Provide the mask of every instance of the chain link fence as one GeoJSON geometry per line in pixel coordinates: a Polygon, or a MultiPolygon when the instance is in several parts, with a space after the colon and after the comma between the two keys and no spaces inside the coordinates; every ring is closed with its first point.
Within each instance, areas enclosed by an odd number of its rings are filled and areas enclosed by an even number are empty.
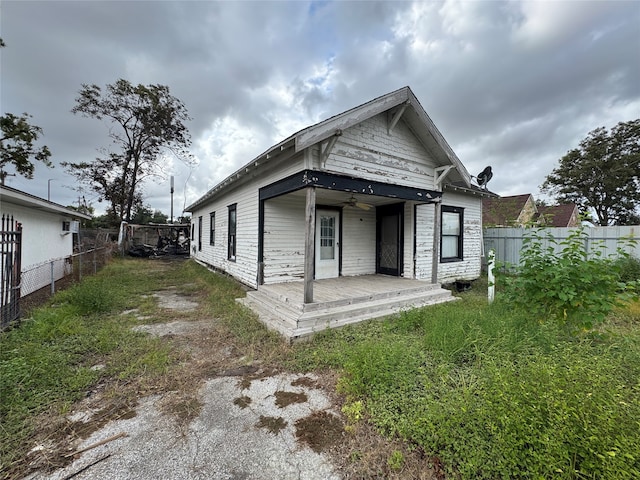
{"type": "Polygon", "coordinates": [[[32,309],[42,305],[57,291],[64,289],[88,276],[95,274],[108,262],[118,247],[110,242],[102,246],[80,251],[67,257],[53,259],[21,272],[21,296],[20,303],[23,318],[32,309]]]}

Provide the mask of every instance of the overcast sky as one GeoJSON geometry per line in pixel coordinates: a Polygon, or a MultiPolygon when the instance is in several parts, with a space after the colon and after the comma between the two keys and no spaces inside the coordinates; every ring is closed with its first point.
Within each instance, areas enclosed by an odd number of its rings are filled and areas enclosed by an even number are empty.
{"type": "MultiPolygon", "coordinates": [[[[166,84],[172,94],[184,102],[192,119],[188,125],[198,166],[192,169],[176,160],[167,161],[164,180],[145,186],[146,204],[170,214],[169,175],[175,175],[174,216],[234,170],[298,130],[408,84],[471,175],[491,164],[495,173],[489,188],[502,195],[534,193],[564,154],[595,128],[640,118],[640,1],[522,1],[367,2],[337,1],[240,2],[184,1],[1,1],[0,6],[0,34],[7,47],[0,50],[0,103],[2,112],[31,113],[33,123],[43,128],[42,143],[51,149],[54,169],[37,164],[33,180],[7,176],[7,185],[46,198],[50,187],[52,201],[66,205],[78,202],[77,182],[57,164],[91,160],[99,156],[98,148],[110,146],[105,123],[70,113],[82,84],[107,85],[122,77],[135,84],[166,84]]],[[[95,194],[83,193],[99,213],[105,209],[95,194]]]]}

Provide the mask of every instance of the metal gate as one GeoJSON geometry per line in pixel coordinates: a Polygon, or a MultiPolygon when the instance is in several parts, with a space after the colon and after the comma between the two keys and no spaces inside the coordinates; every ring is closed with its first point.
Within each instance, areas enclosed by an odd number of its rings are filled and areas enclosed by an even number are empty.
{"type": "Polygon", "coordinates": [[[22,225],[14,220],[13,216],[2,215],[0,227],[0,311],[1,315],[0,322],[0,329],[4,329],[12,322],[18,319],[20,315],[20,287],[21,255],[22,225]]]}

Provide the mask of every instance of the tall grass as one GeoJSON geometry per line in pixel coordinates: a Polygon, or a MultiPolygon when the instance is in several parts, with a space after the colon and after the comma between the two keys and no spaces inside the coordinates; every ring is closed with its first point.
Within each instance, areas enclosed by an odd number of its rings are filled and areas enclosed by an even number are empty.
{"type": "Polygon", "coordinates": [[[12,466],[23,458],[28,439],[36,432],[38,415],[49,410],[66,411],[73,402],[83,397],[101,378],[110,377],[126,380],[142,374],[148,375],[161,374],[171,361],[169,349],[156,339],[131,331],[133,319],[117,314],[124,309],[136,305],[139,293],[156,289],[161,276],[148,276],[141,261],[116,260],[97,275],[54,296],[50,305],[34,310],[29,318],[13,329],[0,334],[0,472],[5,473],[11,470],[12,466]],[[99,363],[105,365],[104,369],[91,368],[99,363]]]}
{"type": "Polygon", "coordinates": [[[342,369],[341,387],[348,396],[348,406],[361,401],[370,421],[387,435],[402,438],[440,460],[454,479],[551,478],[569,479],[588,478],[625,479],[640,478],[640,330],[637,317],[594,333],[570,337],[566,330],[555,325],[532,322],[527,312],[514,310],[498,302],[489,307],[479,294],[463,294],[462,301],[411,311],[385,321],[352,327],[322,335],[309,345],[297,348],[296,359],[301,367],[333,366],[342,369]]]}

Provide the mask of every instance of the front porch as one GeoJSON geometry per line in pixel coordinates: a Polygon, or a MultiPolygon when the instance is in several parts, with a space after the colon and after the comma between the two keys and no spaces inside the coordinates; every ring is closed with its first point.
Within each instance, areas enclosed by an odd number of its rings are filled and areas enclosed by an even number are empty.
{"type": "Polygon", "coordinates": [[[450,291],[425,281],[382,275],[359,275],[317,280],[313,281],[313,303],[304,303],[305,293],[305,281],[298,281],[258,286],[258,291],[249,291],[245,297],[236,300],[255,311],[263,323],[292,340],[311,335],[318,331],[394,314],[404,310],[455,300],[450,291]]]}

